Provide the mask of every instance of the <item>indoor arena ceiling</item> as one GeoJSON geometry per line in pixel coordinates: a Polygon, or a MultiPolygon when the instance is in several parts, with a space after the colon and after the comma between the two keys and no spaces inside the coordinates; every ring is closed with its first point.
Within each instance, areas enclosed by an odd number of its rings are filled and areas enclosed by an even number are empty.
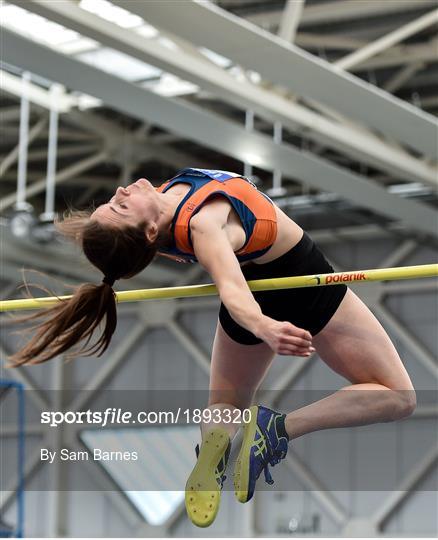
{"type": "Polygon", "coordinates": [[[117,185],[144,175],[156,184],[173,175],[177,169],[192,166],[244,171],[308,229],[375,224],[384,227],[397,226],[428,235],[436,234],[437,141],[438,71],[437,5],[435,0],[397,1],[313,0],[299,1],[219,0],[215,3],[106,0],[15,0],[2,3],[3,30],[1,124],[1,207],[4,222],[15,212],[20,104],[23,71],[31,72],[29,94],[31,102],[28,165],[28,201],[38,214],[44,211],[50,105],[55,102],[60,114],[58,136],[56,209],[64,209],[67,205],[81,208],[104,201],[117,185]]]}

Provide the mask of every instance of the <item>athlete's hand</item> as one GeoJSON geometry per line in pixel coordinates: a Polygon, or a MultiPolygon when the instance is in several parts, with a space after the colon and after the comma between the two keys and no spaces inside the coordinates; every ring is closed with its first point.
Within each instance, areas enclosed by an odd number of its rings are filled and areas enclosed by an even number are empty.
{"type": "Polygon", "coordinates": [[[268,317],[264,316],[256,336],[263,340],[276,353],[282,355],[286,355],[308,357],[316,351],[312,344],[312,337],[309,332],[296,326],[289,322],[280,322],[268,317]]]}

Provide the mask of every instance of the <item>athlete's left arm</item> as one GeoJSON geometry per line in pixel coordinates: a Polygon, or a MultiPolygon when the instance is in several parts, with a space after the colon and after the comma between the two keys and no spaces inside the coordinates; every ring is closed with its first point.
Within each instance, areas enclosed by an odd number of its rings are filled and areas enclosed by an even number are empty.
{"type": "Polygon", "coordinates": [[[226,223],[229,209],[218,201],[201,210],[201,212],[192,218],[190,224],[192,241],[196,257],[201,265],[205,268],[215,282],[221,299],[235,320],[242,326],[255,334],[263,316],[260,307],[255,300],[242,273],[226,232],[226,223]]]}
{"type": "Polygon", "coordinates": [[[229,210],[224,203],[217,201],[218,203],[210,204],[191,219],[190,227],[193,246],[196,257],[200,263],[209,273],[217,286],[220,298],[236,322],[270,345],[273,350],[280,354],[291,354],[308,357],[311,344],[311,336],[307,331],[298,328],[287,322],[276,321],[264,315],[249,288],[226,232],[226,226],[229,210]]]}

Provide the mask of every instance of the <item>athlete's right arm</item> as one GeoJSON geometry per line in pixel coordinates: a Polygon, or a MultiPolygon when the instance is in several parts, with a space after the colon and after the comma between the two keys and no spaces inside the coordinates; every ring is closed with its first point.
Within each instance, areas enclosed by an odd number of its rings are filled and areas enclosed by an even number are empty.
{"type": "Polygon", "coordinates": [[[286,355],[309,356],[312,351],[311,342],[312,338],[309,332],[295,326],[289,322],[281,322],[264,315],[249,288],[245,279],[221,221],[220,211],[216,214],[211,207],[207,219],[197,219],[196,215],[191,221],[191,235],[196,257],[202,266],[209,272],[217,287],[222,301],[236,322],[267,343],[275,353],[286,355]]]}

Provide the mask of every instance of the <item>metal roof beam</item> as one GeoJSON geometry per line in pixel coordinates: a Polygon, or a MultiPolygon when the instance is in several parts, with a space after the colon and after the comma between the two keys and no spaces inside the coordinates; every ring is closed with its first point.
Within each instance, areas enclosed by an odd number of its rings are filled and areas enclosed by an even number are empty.
{"type": "Polygon", "coordinates": [[[437,56],[438,41],[434,39],[425,44],[411,45],[403,45],[394,47],[386,53],[369,59],[358,65],[352,68],[351,72],[359,72],[374,69],[382,69],[401,65],[405,65],[422,61],[427,63],[436,62],[437,56]]]}
{"type": "Polygon", "coordinates": [[[368,44],[362,48],[336,61],[333,65],[341,69],[348,70],[370,58],[377,55],[411,36],[416,34],[438,22],[438,9],[435,9],[415,20],[395,30],[368,44]]]}
{"type": "Polygon", "coordinates": [[[320,50],[321,48],[345,50],[355,50],[366,45],[367,42],[363,40],[359,40],[348,36],[325,34],[311,33],[305,33],[301,32],[296,35],[294,42],[297,45],[304,48],[315,49],[320,50]]]}
{"type": "MultiPolygon", "coordinates": [[[[0,120],[2,128],[8,123],[15,123],[19,121],[20,117],[20,106],[8,106],[0,108],[0,120]]],[[[2,71],[0,71],[0,78],[2,75],[2,71]]]]}
{"type": "Polygon", "coordinates": [[[259,72],[265,79],[288,88],[299,95],[311,98],[335,108],[340,112],[404,143],[433,159],[437,158],[437,137],[438,133],[436,121],[432,116],[400,100],[380,89],[336,68],[330,64],[227,12],[210,3],[197,0],[182,2],[141,2],[129,0],[112,0],[115,4],[120,5],[160,28],[173,33],[198,45],[207,47],[247,68],[259,72]]]}
{"type": "MultiPolygon", "coordinates": [[[[24,268],[35,268],[39,270],[57,274],[79,282],[86,280],[94,283],[99,277],[99,271],[93,267],[84,257],[78,257],[78,250],[71,245],[57,242],[42,245],[30,240],[29,241],[17,240],[7,228],[2,228],[2,256],[4,264],[14,265],[18,267],[15,276],[21,282],[20,270],[24,268]]],[[[130,280],[130,287],[137,289],[159,286],[173,282],[181,277],[181,270],[155,261],[150,267],[130,280]]]]}
{"type": "MultiPolygon", "coordinates": [[[[51,109],[51,107],[56,107],[56,110],[60,113],[67,112],[76,102],[75,98],[67,95],[60,96],[55,105],[50,98],[50,92],[35,84],[29,83],[27,91],[29,100],[31,102],[46,109],[51,109]]],[[[23,84],[21,78],[13,75],[4,70],[0,70],[1,86],[3,91],[21,98],[23,84]]]]}
{"type": "MultiPolygon", "coordinates": [[[[0,168],[0,178],[2,178],[9,168],[18,160],[20,151],[20,146],[18,143],[8,154],[1,159],[0,168]]],[[[37,138],[47,125],[47,118],[44,117],[39,120],[29,131],[27,140],[28,146],[37,138]]]]}
{"type": "MultiPolygon", "coordinates": [[[[83,128],[98,134],[108,141],[110,148],[115,146],[119,147],[121,143],[130,146],[131,154],[138,154],[137,162],[145,162],[149,159],[155,159],[160,162],[178,168],[182,168],[186,167],[188,162],[196,160],[200,168],[208,168],[209,164],[205,161],[181,149],[172,148],[159,140],[144,133],[128,132],[123,127],[116,123],[100,116],[89,112],[72,111],[69,116],[69,120],[73,123],[83,128]]],[[[114,153],[110,152],[108,156],[108,161],[112,159],[114,153]]]]}
{"type": "Polygon", "coordinates": [[[394,75],[384,83],[383,88],[387,91],[391,93],[395,93],[420,70],[424,67],[424,62],[416,62],[418,63],[409,64],[403,67],[394,75]]]}
{"type": "MultiPolygon", "coordinates": [[[[303,127],[308,137],[324,145],[346,154],[373,167],[381,168],[393,176],[411,181],[415,180],[435,185],[437,181],[437,170],[400,149],[396,149],[372,134],[330,120],[318,113],[244,80],[237,82],[232,75],[204,59],[181,50],[176,53],[163,46],[155,40],[140,40],[132,31],[123,29],[79,8],[69,1],[48,2],[47,0],[34,0],[23,4],[27,9],[75,30],[101,43],[176,74],[194,83],[239,107],[252,110],[269,122],[281,122],[283,126],[295,132],[302,133],[303,127]]],[[[12,0],[21,6],[23,0],[12,0]]]]}
{"type": "Polygon", "coordinates": [[[278,169],[286,176],[292,174],[305,184],[321,190],[335,192],[363,207],[397,220],[403,221],[412,228],[434,236],[438,234],[436,213],[431,207],[411,200],[404,199],[389,193],[383,188],[361,176],[286,144],[275,144],[271,138],[261,134],[246,132],[244,128],[211,112],[182,101],[165,98],[145,89],[61,54],[3,28],[3,56],[6,61],[61,83],[69,88],[84,91],[91,95],[100,97],[107,105],[138,119],[152,123],[174,132],[188,139],[240,160],[270,170],[278,169]]]}
{"type": "MultiPolygon", "coordinates": [[[[64,113],[69,111],[73,107],[79,106],[83,107],[98,106],[98,100],[92,99],[88,96],[83,95],[77,96],[73,96],[66,94],[61,94],[54,104],[50,97],[50,92],[35,84],[29,83],[27,90],[29,101],[36,105],[50,110],[55,108],[58,113],[64,113]]],[[[22,82],[21,78],[13,75],[4,70],[0,70],[1,90],[7,93],[21,98],[22,94],[22,82]]]]}
{"type": "Polygon", "coordinates": [[[422,98],[421,97],[421,102],[423,107],[429,107],[433,108],[438,107],[438,96],[428,96],[430,97],[422,98]]]}
{"type": "MultiPolygon", "coordinates": [[[[107,160],[107,151],[100,151],[95,154],[86,157],[79,161],[67,166],[63,170],[58,170],[55,177],[55,181],[57,185],[87,170],[91,169],[97,165],[107,160]]],[[[31,185],[26,186],[25,193],[26,199],[37,194],[45,191],[47,184],[47,179],[45,175],[31,185]]],[[[17,202],[17,193],[13,193],[0,198],[0,211],[3,211],[12,206],[17,202]]]]}
{"type": "Polygon", "coordinates": [[[295,41],[296,32],[301,18],[305,0],[287,0],[282,16],[278,33],[279,37],[291,43],[295,41]]]}
{"type": "MultiPolygon", "coordinates": [[[[430,7],[432,8],[436,6],[436,0],[416,0],[412,2],[404,0],[395,0],[378,2],[374,0],[340,0],[332,2],[327,2],[305,6],[300,23],[300,28],[307,27],[314,25],[327,25],[335,22],[350,21],[367,17],[374,17],[399,13],[404,13],[430,7]]],[[[283,10],[274,9],[269,11],[256,13],[245,18],[255,24],[274,26],[279,24],[282,16],[283,10]]]]}

